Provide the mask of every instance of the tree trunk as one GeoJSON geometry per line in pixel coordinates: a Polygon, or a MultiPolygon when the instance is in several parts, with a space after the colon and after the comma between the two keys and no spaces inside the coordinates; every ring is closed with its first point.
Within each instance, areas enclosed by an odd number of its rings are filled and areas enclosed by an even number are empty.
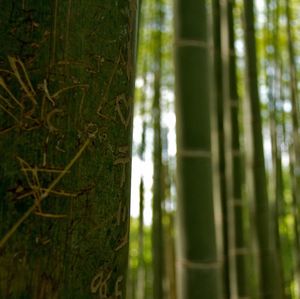
{"type": "Polygon", "coordinates": [[[132,97],[134,73],[135,1],[70,1],[5,1],[1,4],[0,19],[0,154],[1,158],[0,165],[0,297],[9,299],[30,298],[36,299],[117,298],[124,298],[128,250],[131,135],[132,127],[132,97]]]}

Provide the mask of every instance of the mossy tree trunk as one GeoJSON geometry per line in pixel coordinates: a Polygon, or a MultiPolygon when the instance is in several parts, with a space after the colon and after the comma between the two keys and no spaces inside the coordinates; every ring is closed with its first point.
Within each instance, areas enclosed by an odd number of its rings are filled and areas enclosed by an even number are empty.
{"type": "Polygon", "coordinates": [[[0,21],[0,146],[0,298],[66,299],[71,298],[124,298],[128,249],[131,138],[132,124],[132,94],[134,73],[135,1],[122,0],[52,1],[6,1],[1,2],[0,21]]]}

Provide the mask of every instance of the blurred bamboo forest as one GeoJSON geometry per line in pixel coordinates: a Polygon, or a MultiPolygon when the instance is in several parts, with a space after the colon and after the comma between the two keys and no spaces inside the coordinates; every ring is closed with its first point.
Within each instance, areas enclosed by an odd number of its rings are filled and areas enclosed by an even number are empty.
{"type": "Polygon", "coordinates": [[[214,0],[210,1],[176,0],[140,0],[134,122],[132,193],[132,215],[130,233],[130,251],[127,299],[266,298],[275,299],[300,298],[300,159],[299,116],[300,0],[214,0]],[[175,115],[176,113],[177,155],[175,147],[175,115]]]}

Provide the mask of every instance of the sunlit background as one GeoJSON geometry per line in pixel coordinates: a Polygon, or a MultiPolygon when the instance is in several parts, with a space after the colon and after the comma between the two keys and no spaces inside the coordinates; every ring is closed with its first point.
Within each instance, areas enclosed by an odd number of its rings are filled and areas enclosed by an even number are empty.
{"type": "MultiPolygon", "coordinates": [[[[153,103],[155,95],[155,73],[157,69],[157,51],[160,51],[161,66],[160,87],[160,111],[161,115],[160,124],[161,130],[163,175],[164,197],[162,197],[164,249],[165,264],[163,281],[165,298],[176,299],[176,268],[175,245],[177,241],[176,218],[176,123],[174,99],[175,95],[173,45],[173,1],[169,0],[156,1],[152,0],[143,0],[140,18],[139,45],[136,83],[135,88],[135,104],[133,142],[131,208],[131,226],[130,257],[128,287],[128,299],[136,299],[153,298],[152,239],[153,196],[154,160],[154,116],[156,112],[153,108],[153,103]],[[158,30],[161,35],[162,47],[158,50],[157,37],[158,30]],[[141,179],[145,187],[141,194],[140,190],[141,179]],[[140,205],[141,195],[144,200],[142,210],[140,205]],[[163,17],[158,13],[162,11],[163,17]]],[[[284,198],[278,218],[280,237],[282,268],[285,278],[283,287],[287,298],[299,299],[299,282],[297,278],[296,256],[294,242],[297,237],[294,232],[295,226],[294,210],[292,195],[292,180],[290,172],[290,146],[293,142],[291,117],[292,107],[290,98],[288,60],[286,34],[286,19],[283,8],[284,0],[256,0],[256,26],[258,77],[262,119],[263,123],[263,142],[270,200],[273,203],[275,197],[273,175],[275,168],[272,158],[272,150],[270,94],[274,93],[280,99],[276,105],[278,117],[284,116],[284,120],[278,120],[277,133],[283,170],[284,198]],[[268,77],[275,78],[278,70],[274,66],[269,55],[274,52],[274,48],[267,45],[266,36],[269,29],[267,14],[274,13],[279,6],[280,43],[282,59],[284,64],[282,79],[283,91],[273,91],[268,82],[268,77]],[[286,122],[281,127],[280,122],[286,122]]],[[[245,155],[243,110],[245,93],[245,54],[244,31],[242,21],[243,5],[241,0],[236,0],[234,12],[235,29],[235,46],[237,69],[238,90],[240,101],[241,116],[239,120],[242,134],[240,139],[243,155],[245,155]]],[[[299,16],[300,12],[300,2],[295,0],[290,2],[294,11],[293,28],[299,32],[300,28],[299,16]]],[[[299,44],[299,39],[296,34],[295,44],[299,44]]],[[[299,64],[299,52],[297,48],[297,61],[299,64]]],[[[243,186],[244,197],[247,197],[244,185],[243,186]]],[[[245,211],[249,213],[249,206],[245,211]]]]}

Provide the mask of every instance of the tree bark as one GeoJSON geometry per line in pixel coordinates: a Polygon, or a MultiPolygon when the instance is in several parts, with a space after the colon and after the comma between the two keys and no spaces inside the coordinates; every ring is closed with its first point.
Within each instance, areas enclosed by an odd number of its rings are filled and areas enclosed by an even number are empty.
{"type": "Polygon", "coordinates": [[[92,0],[82,1],[5,1],[1,3],[0,20],[0,157],[0,298],[66,299],[71,298],[125,298],[125,289],[128,249],[132,106],[133,83],[134,75],[135,17],[136,0],[98,1],[92,0]]]}

